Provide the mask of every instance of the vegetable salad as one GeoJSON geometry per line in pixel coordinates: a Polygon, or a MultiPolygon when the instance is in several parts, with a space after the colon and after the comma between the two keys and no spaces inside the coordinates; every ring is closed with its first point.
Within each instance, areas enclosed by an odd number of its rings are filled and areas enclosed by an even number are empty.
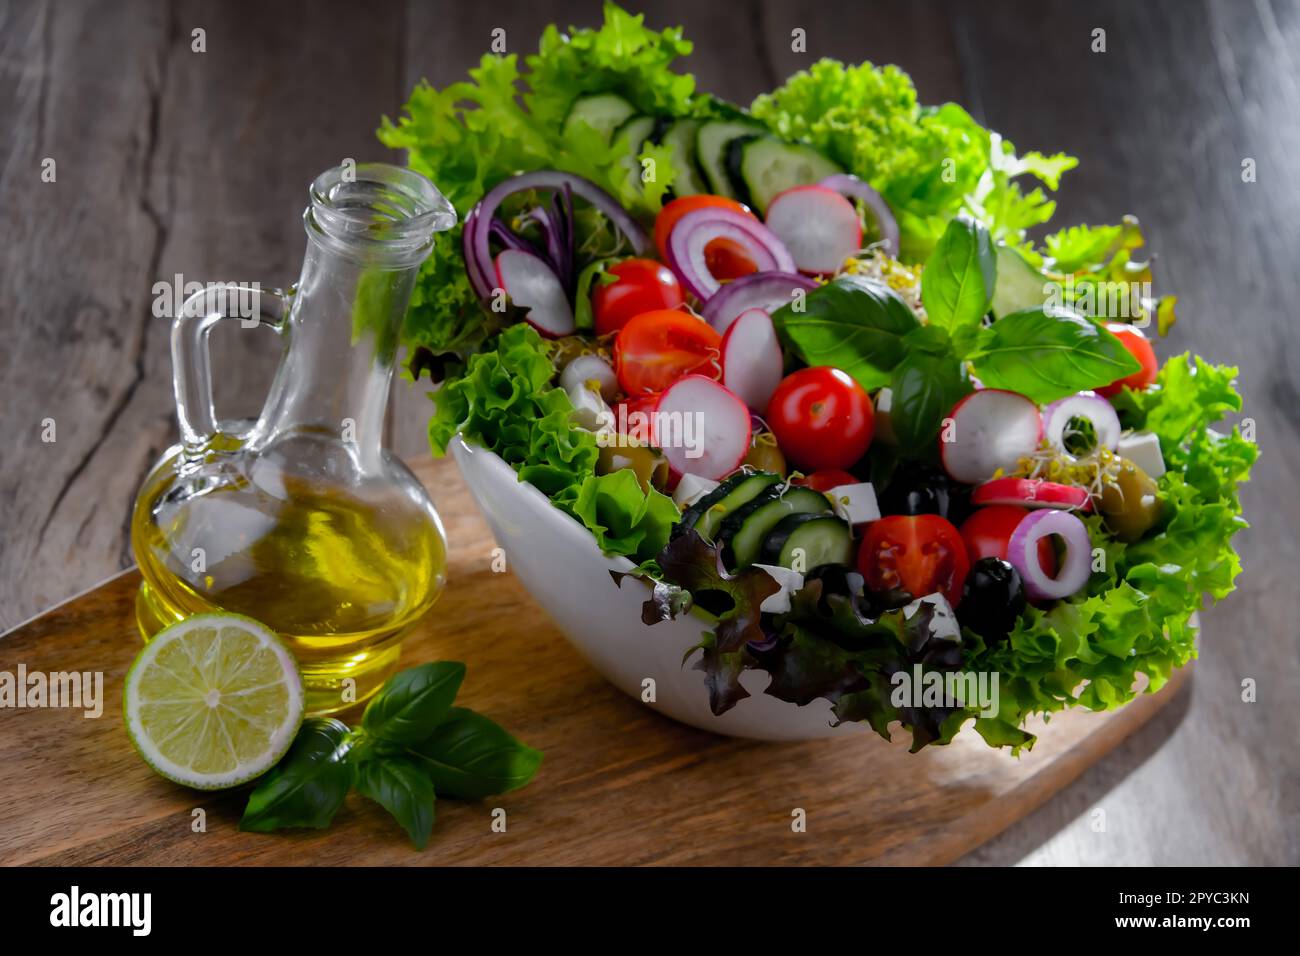
{"type": "Polygon", "coordinates": [[[1153,341],[1174,325],[1174,298],[1154,296],[1139,223],[1069,227],[1033,242],[1027,231],[1052,219],[1051,193],[1075,159],[1016,150],[953,104],[923,107],[901,70],[823,60],[744,109],[697,91],[692,77],[670,68],[691,44],[608,3],[600,29],[545,30],[536,56],[485,56],[468,80],[439,91],[423,84],[379,137],[437,183],[464,218],[462,227],[437,237],[404,327],[413,373],[439,382],[429,436],[437,454],[458,434],[495,452],[590,531],[605,554],[628,556],[651,587],[642,616],[647,624],[695,611],[711,624],[697,655],[715,714],[748,696],[738,677],[749,668],[772,674],[766,693],[799,705],[826,698],[838,721],[864,721],[886,738],[901,724],[915,748],[946,743],[968,723],[992,746],[1032,747],[1025,719],[1072,706],[1107,709],[1158,688],[1195,654],[1194,611],[1230,592],[1240,565],[1230,539],[1244,525],[1237,493],[1257,454],[1239,431],[1211,427],[1241,406],[1233,370],[1185,353],[1159,363],[1153,341]],[[916,669],[997,673],[1001,707],[992,715],[960,700],[916,707],[891,695],[895,675],[916,669]]]}

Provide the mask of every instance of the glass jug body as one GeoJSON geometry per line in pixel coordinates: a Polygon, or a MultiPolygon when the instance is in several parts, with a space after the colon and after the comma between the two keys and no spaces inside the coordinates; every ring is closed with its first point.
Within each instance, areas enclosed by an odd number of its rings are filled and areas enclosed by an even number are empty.
{"type": "Polygon", "coordinates": [[[175,620],[206,611],[237,612],[258,619],[281,635],[300,661],[310,713],[338,711],[369,697],[395,669],[403,636],[437,599],[445,581],[446,547],[441,522],[425,490],[400,460],[383,448],[383,431],[400,327],[418,267],[430,250],[433,233],[454,223],[454,212],[429,181],[408,170],[375,164],[326,172],[314,182],[304,220],[309,240],[299,283],[286,293],[254,287],[224,288],[217,303],[211,289],[191,297],[172,324],[173,369],[181,442],[163,454],[138,495],[132,519],[132,546],[143,577],[137,601],[137,621],[146,639],[175,620]],[[262,413],[255,423],[217,422],[212,406],[206,336],[216,322],[237,317],[244,325],[269,324],[284,340],[283,354],[262,413]]]}

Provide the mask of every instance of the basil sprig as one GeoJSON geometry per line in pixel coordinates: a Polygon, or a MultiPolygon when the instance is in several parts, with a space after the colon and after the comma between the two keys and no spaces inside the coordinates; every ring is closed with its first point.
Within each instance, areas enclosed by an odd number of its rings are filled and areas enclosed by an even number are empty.
{"type": "Polygon", "coordinates": [[[354,730],[335,718],[315,718],[305,721],[287,755],[263,777],[249,799],[239,827],[260,833],[291,827],[327,828],[351,788],[381,805],[402,826],[417,849],[426,847],[432,830],[436,796],[474,800],[520,788],[531,780],[541,763],[542,753],[523,744],[487,717],[466,708],[452,706],[466,671],[460,662],[436,662],[410,668],[391,677],[365,708],[361,727],[354,730]]]}

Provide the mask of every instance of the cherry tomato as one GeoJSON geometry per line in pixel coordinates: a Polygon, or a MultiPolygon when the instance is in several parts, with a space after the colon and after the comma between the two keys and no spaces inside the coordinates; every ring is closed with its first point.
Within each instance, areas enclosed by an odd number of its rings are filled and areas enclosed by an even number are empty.
{"type": "MultiPolygon", "coordinates": [[[[678,220],[688,212],[707,207],[721,207],[752,216],[752,211],[745,205],[724,197],[713,195],[699,194],[675,199],[663,207],[656,219],[654,230],[654,240],[661,257],[666,260],[668,237],[678,220]]],[[[705,246],[705,264],[714,277],[724,282],[758,271],[756,265],[740,243],[728,238],[716,238],[705,246]]]]}
{"type": "Polygon", "coordinates": [[[791,374],[781,381],[770,400],[765,417],[784,453],[795,466],[806,472],[830,469],[847,469],[858,461],[870,445],[874,431],[874,412],[869,395],[850,375],[836,368],[823,366],[802,369],[791,374]]]}
{"type": "Polygon", "coordinates": [[[936,514],[887,516],[871,523],[861,544],[858,557],[858,568],[871,590],[880,592],[902,587],[916,599],[940,591],[954,608],[959,604],[970,563],[961,535],[951,523],[936,514]]]}
{"type": "Polygon", "coordinates": [[[801,485],[826,493],[839,486],[858,483],[858,479],[846,471],[839,469],[821,469],[801,478],[795,479],[793,483],[801,485]]]}
{"type": "MultiPolygon", "coordinates": [[[[972,563],[986,557],[994,557],[1006,560],[1010,538],[1019,524],[1029,513],[1028,509],[1013,505],[992,505],[976,509],[960,526],[960,532],[972,563]]],[[[1040,541],[1038,551],[1040,565],[1049,576],[1056,576],[1056,556],[1049,535],[1040,541]]]]}
{"type": "Polygon", "coordinates": [[[1155,382],[1157,376],[1158,364],[1153,348],[1142,331],[1126,323],[1113,322],[1107,323],[1106,328],[1116,336],[1130,353],[1141,363],[1141,369],[1131,375],[1105,386],[1094,389],[1098,394],[1108,398],[1120,393],[1125,385],[1138,392],[1155,382]]]}
{"type": "Polygon", "coordinates": [[[704,321],[688,313],[674,310],[657,310],[639,314],[625,324],[615,338],[613,353],[615,368],[619,383],[626,394],[633,397],[662,390],[682,376],[693,372],[717,378],[720,373],[719,353],[721,342],[720,334],[704,321]]]}
{"type": "Polygon", "coordinates": [[[650,259],[631,258],[617,263],[606,271],[618,280],[608,284],[594,281],[591,295],[596,334],[607,335],[617,331],[636,315],[654,310],[679,308],[685,300],[677,277],[665,265],[650,259]]]}

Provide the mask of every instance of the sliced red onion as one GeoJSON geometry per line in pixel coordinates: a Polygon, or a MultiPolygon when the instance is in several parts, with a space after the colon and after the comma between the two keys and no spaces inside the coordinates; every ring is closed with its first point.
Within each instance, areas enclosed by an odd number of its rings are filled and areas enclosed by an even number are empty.
{"type": "Polygon", "coordinates": [[[1084,523],[1071,512],[1057,510],[1031,511],[1015,528],[1008,543],[1007,559],[1021,575],[1027,598],[1032,601],[1055,600],[1073,595],[1086,587],[1091,573],[1091,542],[1084,523]],[[1044,570],[1039,560],[1039,542],[1050,535],[1060,535],[1066,547],[1057,575],[1053,577],[1044,570]]]}
{"type": "Polygon", "coordinates": [[[872,213],[879,228],[887,253],[892,256],[898,256],[900,248],[900,234],[896,220],[885,200],[864,181],[851,174],[836,174],[822,180],[818,185],[834,190],[848,197],[862,201],[872,213]]]}
{"type": "Polygon", "coordinates": [[[740,314],[751,308],[760,308],[770,313],[792,301],[795,290],[810,291],[816,287],[816,283],[806,277],[790,272],[757,272],[731,281],[709,299],[702,309],[702,315],[718,333],[724,333],[740,314]]]}
{"type": "Polygon", "coordinates": [[[467,272],[480,297],[489,298],[493,289],[487,277],[495,275],[495,265],[491,255],[489,239],[492,221],[501,203],[510,196],[520,192],[536,189],[549,189],[563,193],[566,212],[571,206],[570,192],[586,201],[599,210],[628,240],[637,255],[644,255],[653,247],[646,233],[612,196],[588,180],[575,174],[553,170],[542,170],[509,178],[490,190],[467,216],[463,239],[467,272]]]}
{"type": "Polygon", "coordinates": [[[796,268],[789,251],[771,231],[754,217],[719,207],[703,207],[687,213],[674,226],[667,240],[667,262],[686,288],[703,303],[722,288],[722,283],[709,272],[706,262],[706,247],[715,239],[724,238],[732,240],[742,247],[761,272],[768,271],[794,272],[796,268]]]}
{"type": "Polygon", "coordinates": [[[1055,447],[1065,451],[1065,436],[1070,420],[1077,418],[1086,419],[1092,424],[1095,431],[1098,445],[1114,451],[1118,446],[1122,429],[1115,409],[1108,400],[1090,390],[1055,401],[1043,409],[1044,437],[1055,447]]]}

